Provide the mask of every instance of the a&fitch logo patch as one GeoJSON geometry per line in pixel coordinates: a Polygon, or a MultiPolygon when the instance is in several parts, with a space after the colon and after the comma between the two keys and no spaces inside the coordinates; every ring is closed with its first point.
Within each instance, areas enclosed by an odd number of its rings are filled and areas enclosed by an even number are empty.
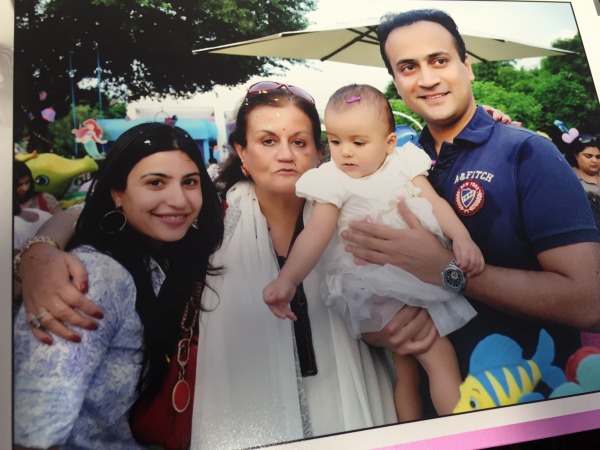
{"type": "Polygon", "coordinates": [[[460,214],[464,216],[472,216],[480,210],[484,203],[484,189],[480,183],[474,180],[467,180],[460,184],[455,194],[455,204],[460,214]]]}

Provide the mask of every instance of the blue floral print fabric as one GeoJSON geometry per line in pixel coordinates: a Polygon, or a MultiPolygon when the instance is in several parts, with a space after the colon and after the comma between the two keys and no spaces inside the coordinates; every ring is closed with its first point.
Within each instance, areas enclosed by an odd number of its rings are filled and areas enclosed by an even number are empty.
{"type": "MultiPolygon", "coordinates": [[[[14,442],[28,447],[45,448],[54,445],[61,445],[66,449],[130,449],[146,448],[135,441],[131,434],[128,423],[130,410],[137,397],[137,384],[141,368],[143,328],[135,308],[136,289],[131,275],[117,261],[85,245],[73,251],[83,262],[89,274],[89,290],[87,296],[99,305],[105,315],[95,331],[77,330],[82,336],[81,343],[74,343],[58,338],[49,346],[39,342],[30,332],[23,307],[16,316],[14,330],[14,442]]],[[[164,273],[154,261],[150,261],[154,288],[157,293],[164,279],[164,273]]]]}

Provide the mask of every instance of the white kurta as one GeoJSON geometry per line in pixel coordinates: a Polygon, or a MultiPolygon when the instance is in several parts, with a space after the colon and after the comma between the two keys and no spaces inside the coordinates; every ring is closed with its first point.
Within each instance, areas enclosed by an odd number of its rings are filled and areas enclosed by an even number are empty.
{"type": "MultiPolygon", "coordinates": [[[[256,446],[351,430],[396,422],[391,383],[379,351],[352,337],[341,317],[327,309],[319,294],[320,279],[315,269],[304,282],[318,372],[315,376],[300,378],[295,350],[292,321],[277,319],[264,304],[262,294],[264,287],[277,276],[278,266],[269,236],[266,221],[262,214],[251,183],[241,181],[229,191],[227,198],[226,230],[223,246],[213,255],[212,264],[227,266],[222,276],[211,277],[206,283],[215,290],[205,289],[202,303],[212,311],[201,313],[197,377],[195,396],[192,447],[212,449],[256,446]]],[[[308,206],[305,210],[305,221],[309,213],[308,206]]]]}
{"type": "MultiPolygon", "coordinates": [[[[476,312],[466,299],[440,287],[423,282],[409,273],[392,265],[373,265],[359,266],[354,263],[352,255],[344,250],[344,242],[338,237],[334,248],[325,256],[326,276],[322,288],[322,295],[327,305],[344,317],[356,337],[364,332],[378,331],[406,304],[427,308],[439,332],[443,336],[461,327],[474,317],[476,312]]],[[[425,152],[410,142],[390,153],[379,169],[368,177],[352,178],[329,162],[307,172],[297,181],[296,194],[312,201],[335,204],[340,210],[338,228],[340,232],[348,227],[350,221],[366,218],[395,228],[406,229],[407,225],[397,211],[398,198],[404,197],[408,206],[425,228],[432,232],[447,246],[449,241],[444,237],[431,205],[425,198],[419,197],[420,190],[410,182],[414,177],[426,174],[432,162],[425,152]]]]}

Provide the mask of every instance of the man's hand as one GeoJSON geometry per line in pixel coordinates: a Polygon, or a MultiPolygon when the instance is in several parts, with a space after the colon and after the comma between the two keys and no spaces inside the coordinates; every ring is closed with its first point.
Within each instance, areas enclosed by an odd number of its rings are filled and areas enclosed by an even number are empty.
{"type": "Polygon", "coordinates": [[[443,247],[437,238],[423,227],[418,219],[409,209],[405,201],[401,199],[398,203],[398,210],[401,215],[408,225],[408,229],[402,230],[363,221],[350,222],[350,228],[342,232],[342,237],[352,244],[345,247],[354,257],[357,264],[375,263],[379,265],[392,264],[409,272],[423,281],[437,285],[441,284],[441,273],[443,269],[453,257],[452,253],[443,247]]]}
{"type": "Polygon", "coordinates": [[[382,331],[366,333],[362,333],[362,339],[369,344],[374,346],[388,349],[394,353],[402,355],[415,354],[420,354],[430,349],[433,343],[438,338],[438,332],[426,309],[406,305],[383,327],[382,331]]]}

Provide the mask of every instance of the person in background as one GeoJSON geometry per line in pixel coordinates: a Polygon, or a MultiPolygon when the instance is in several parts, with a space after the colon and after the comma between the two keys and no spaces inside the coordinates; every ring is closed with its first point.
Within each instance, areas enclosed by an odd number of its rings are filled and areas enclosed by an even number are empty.
{"type": "Polygon", "coordinates": [[[211,178],[213,180],[217,178],[219,174],[220,167],[217,160],[214,157],[210,157],[208,161],[207,172],[208,170],[209,175],[211,178]]]}
{"type": "MultiPolygon", "coordinates": [[[[484,262],[481,253],[450,206],[438,196],[425,177],[432,161],[423,151],[409,142],[398,148],[393,115],[389,102],[383,94],[372,86],[355,84],[340,88],[329,98],[324,118],[332,161],[306,172],[296,183],[296,195],[315,202],[310,220],[298,237],[278,277],[264,289],[264,300],[276,316],[296,320],[296,315],[288,308],[297,287],[321,257],[335,232],[346,228],[349,221],[367,217],[375,223],[382,223],[398,228],[407,227],[397,212],[396,202],[401,197],[419,218],[422,224],[457,254],[457,266],[474,276],[484,268],[484,262]]],[[[462,326],[477,313],[463,297],[423,282],[395,266],[355,265],[351,254],[344,251],[344,244],[340,239],[332,252],[325,256],[326,275],[322,288],[325,303],[344,318],[355,337],[364,332],[379,331],[405,304],[427,307],[440,335],[444,336],[462,326]]],[[[432,398],[438,414],[451,414],[458,401],[458,390],[461,380],[454,350],[447,339],[440,337],[429,350],[414,357],[392,353],[396,373],[395,404],[399,422],[421,419],[421,402],[418,396],[419,381],[412,376],[416,371],[415,359],[425,368],[431,381],[432,398]]]]}
{"type": "MultiPolygon", "coordinates": [[[[32,175],[30,170],[26,164],[15,159],[13,162],[13,190],[12,194],[13,208],[13,258],[20,252],[25,241],[34,236],[42,225],[51,217],[51,213],[38,207],[38,197],[43,205],[54,204],[58,207],[58,203],[54,197],[49,194],[42,193],[36,194],[34,190],[32,175]],[[29,198],[23,202],[24,196],[29,198]]],[[[19,278],[14,278],[13,283],[12,297],[14,309],[19,305],[22,291],[22,287],[19,278]]]]}
{"type": "Polygon", "coordinates": [[[26,163],[15,159],[13,163],[13,178],[15,185],[15,193],[19,201],[21,208],[28,208],[39,209],[53,214],[62,210],[56,198],[51,194],[44,192],[36,192],[35,187],[35,182],[31,171],[26,163]]]}
{"type": "Polygon", "coordinates": [[[587,134],[579,135],[571,141],[566,143],[567,145],[565,156],[581,183],[586,192],[600,196],[600,137],[587,134]]]}
{"type": "MultiPolygon", "coordinates": [[[[452,17],[439,10],[414,10],[383,17],[378,29],[381,54],[400,96],[409,108],[427,122],[418,142],[436,163],[428,178],[438,193],[452,205],[482,252],[486,262],[485,269],[478,275],[468,279],[450,264],[455,255],[440,244],[401,203],[398,208],[411,229],[400,230],[365,222],[353,222],[342,236],[353,243],[347,247],[358,260],[378,264],[392,264],[405,269],[423,281],[449,288],[447,274],[457,277],[461,290],[478,312],[477,316],[449,337],[455,348],[463,377],[467,376],[470,356],[477,343],[493,332],[507,336],[522,346],[524,355],[534,355],[542,327],[551,334],[556,348],[554,363],[561,368],[580,345],[579,330],[600,331],[600,271],[600,238],[583,188],[552,141],[526,129],[494,123],[484,109],[476,104],[471,85],[474,77],[463,40],[452,17]]],[[[380,341],[382,334],[388,339],[398,334],[405,322],[393,320],[376,337],[364,333],[362,338],[375,345],[386,345],[380,341]]]]}
{"type": "MultiPolygon", "coordinates": [[[[131,128],[119,137],[97,173],[79,216],[75,232],[65,247],[82,261],[89,275],[85,291],[104,313],[102,325],[95,331],[84,330],[79,343],[61,340],[50,346],[38,341],[29,328],[44,328],[49,316],[46,311],[31,316],[20,308],[14,327],[14,448],[58,448],[129,449],[146,448],[134,440],[129,427],[129,411],[141,392],[158,390],[169,368],[165,358],[175,352],[183,310],[195,286],[216,270],[207,259],[221,244],[223,228],[220,201],[193,139],[183,130],[163,124],[146,123],[131,128]]],[[[39,240],[58,246],[56,242],[46,238],[39,240]]]]}
{"type": "MultiPolygon", "coordinates": [[[[565,156],[581,183],[587,194],[588,199],[593,212],[597,227],[600,229],[600,141],[599,137],[588,134],[579,134],[577,130],[578,137],[571,139],[572,135],[562,136],[566,144],[565,156]]],[[[591,346],[600,347],[600,334],[596,333],[582,332],[581,337],[582,346],[591,346]]]]}
{"type": "Polygon", "coordinates": [[[24,208],[21,205],[17,191],[22,186],[15,177],[13,196],[13,249],[20,251],[25,241],[35,235],[39,229],[53,214],[41,209],[30,207],[24,208]]]}

